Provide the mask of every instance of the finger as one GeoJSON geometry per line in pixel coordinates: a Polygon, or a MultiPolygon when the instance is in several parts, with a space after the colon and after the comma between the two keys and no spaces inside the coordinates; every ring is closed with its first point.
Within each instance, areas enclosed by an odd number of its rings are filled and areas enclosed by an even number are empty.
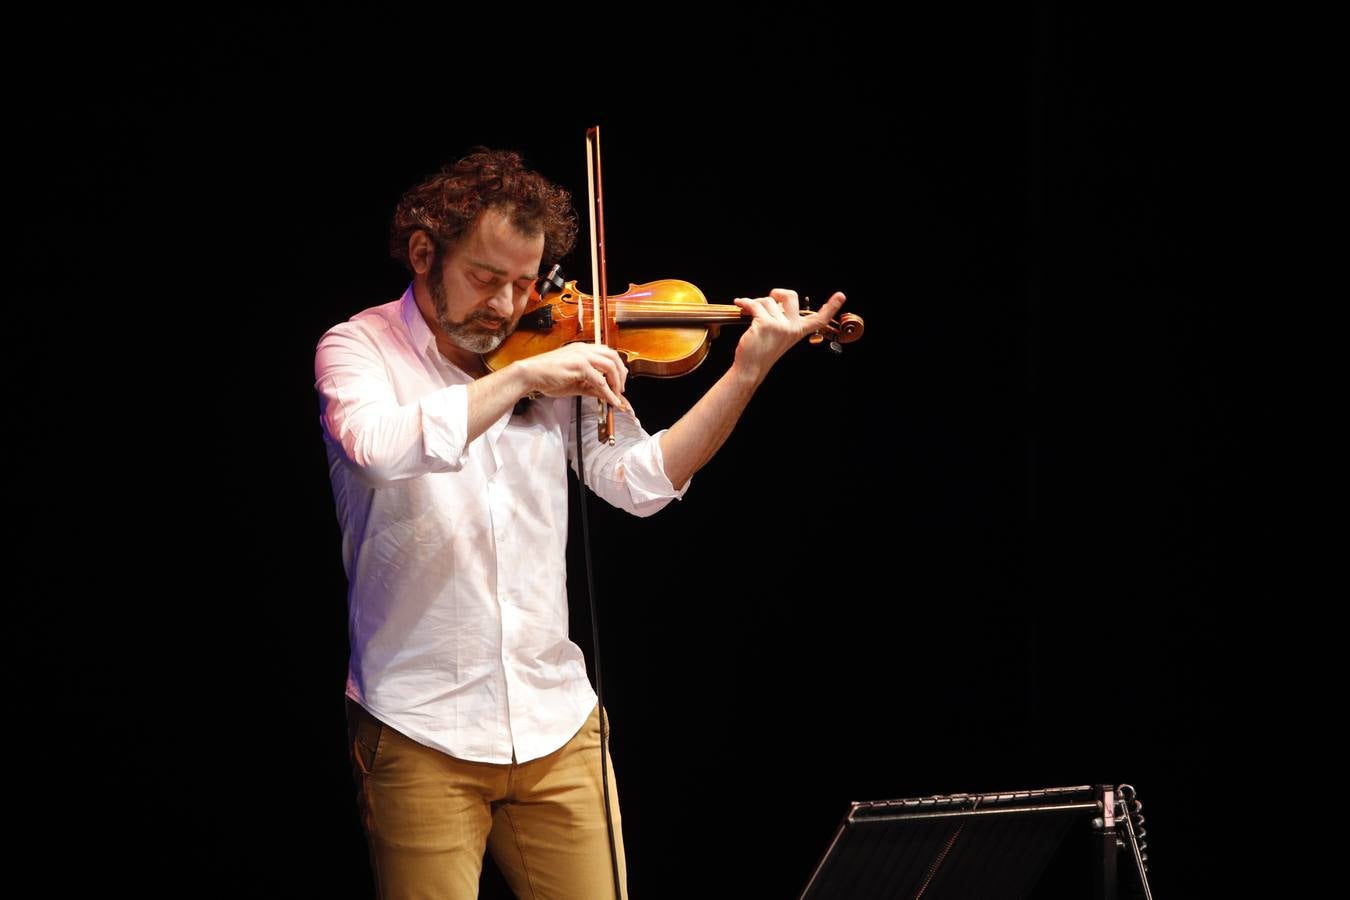
{"type": "Polygon", "coordinates": [[[782,318],[783,309],[780,303],[774,296],[764,297],[754,298],[754,302],[762,311],[764,315],[771,317],[782,318]]]}
{"type": "Polygon", "coordinates": [[[574,352],[580,354],[577,379],[578,393],[598,398],[618,408],[632,411],[631,407],[612,383],[620,378],[621,366],[616,366],[613,358],[607,354],[608,348],[577,344],[574,352]]]}
{"type": "Polygon", "coordinates": [[[612,365],[616,378],[615,383],[617,392],[622,395],[626,389],[626,381],[628,373],[628,367],[625,358],[618,351],[611,347],[606,346],[602,348],[612,365]]]}
{"type": "Polygon", "coordinates": [[[612,388],[608,379],[603,372],[597,369],[591,369],[594,376],[591,382],[592,391],[593,395],[602,398],[609,404],[619,409],[631,411],[629,404],[612,388]]]}
{"type": "Polygon", "coordinates": [[[789,289],[771,289],[770,294],[782,310],[795,315],[800,308],[798,296],[797,292],[789,289]]]}
{"type": "Polygon", "coordinates": [[[752,319],[757,318],[763,314],[763,307],[756,300],[748,298],[735,298],[732,302],[745,313],[749,315],[752,319]]]}
{"type": "Polygon", "coordinates": [[[621,370],[627,371],[627,358],[615,348],[606,348],[621,370]]]}
{"type": "Polygon", "coordinates": [[[782,310],[778,303],[771,297],[762,297],[760,298],[737,298],[734,302],[742,309],[749,313],[754,318],[766,317],[771,318],[777,317],[782,319],[782,310]]]}
{"type": "Polygon", "coordinates": [[[803,322],[809,326],[810,330],[814,330],[818,327],[829,323],[835,316],[846,300],[845,293],[836,291],[821,309],[803,318],[803,322]]]}
{"type": "Polygon", "coordinates": [[[608,391],[616,396],[622,396],[623,390],[622,367],[617,365],[611,360],[605,359],[598,370],[608,391]]]}
{"type": "Polygon", "coordinates": [[[600,373],[614,392],[620,395],[624,392],[627,371],[621,356],[612,347],[592,345],[588,360],[592,368],[600,373]]]}

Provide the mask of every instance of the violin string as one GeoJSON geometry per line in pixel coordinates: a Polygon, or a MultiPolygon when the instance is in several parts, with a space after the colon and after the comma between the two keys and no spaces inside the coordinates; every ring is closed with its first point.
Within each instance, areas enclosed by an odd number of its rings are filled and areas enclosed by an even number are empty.
{"type": "MultiPolygon", "coordinates": [[[[747,316],[739,307],[702,304],[695,305],[647,303],[636,301],[618,301],[613,304],[617,314],[631,319],[652,318],[664,318],[676,315],[694,320],[703,319],[738,320],[747,316]]],[[[583,312],[592,312],[595,304],[581,304],[583,312]]],[[[810,315],[814,311],[806,310],[798,310],[800,316],[810,315]]]]}
{"type": "MultiPolygon", "coordinates": [[[[742,314],[742,308],[732,305],[696,304],[674,304],[640,301],[615,301],[611,298],[611,302],[617,309],[632,311],[661,311],[670,312],[674,311],[692,313],[711,313],[720,315],[733,314],[738,316],[742,314]]],[[[595,307],[594,303],[578,304],[586,311],[592,311],[595,307]]],[[[798,310],[801,315],[808,315],[815,311],[807,310],[798,310]]]]}

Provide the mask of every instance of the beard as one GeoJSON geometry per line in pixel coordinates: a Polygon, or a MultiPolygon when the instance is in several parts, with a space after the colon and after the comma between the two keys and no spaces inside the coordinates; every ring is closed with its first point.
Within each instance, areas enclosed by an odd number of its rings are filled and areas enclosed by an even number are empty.
{"type": "Polygon", "coordinates": [[[493,351],[514,331],[515,323],[499,318],[484,310],[475,311],[459,322],[452,321],[448,314],[448,300],[440,273],[440,266],[435,266],[434,270],[436,277],[429,280],[436,320],[448,339],[457,346],[470,352],[482,354],[493,351]],[[476,325],[478,321],[501,324],[494,330],[484,329],[476,325]]]}

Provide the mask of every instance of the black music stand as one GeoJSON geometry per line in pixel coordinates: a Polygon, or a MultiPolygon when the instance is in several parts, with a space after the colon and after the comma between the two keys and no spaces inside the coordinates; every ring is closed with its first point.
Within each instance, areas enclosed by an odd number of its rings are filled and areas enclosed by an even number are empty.
{"type": "Polygon", "coordinates": [[[1091,827],[1097,843],[1096,896],[1102,900],[1115,900],[1117,884],[1116,858],[1121,846],[1132,849],[1144,895],[1149,898],[1141,824],[1133,789],[1127,786],[1084,786],[985,794],[962,794],[915,799],[853,803],[801,895],[799,900],[867,900],[871,898],[914,898],[918,900],[998,900],[1027,897],[1072,826],[1091,827]]]}

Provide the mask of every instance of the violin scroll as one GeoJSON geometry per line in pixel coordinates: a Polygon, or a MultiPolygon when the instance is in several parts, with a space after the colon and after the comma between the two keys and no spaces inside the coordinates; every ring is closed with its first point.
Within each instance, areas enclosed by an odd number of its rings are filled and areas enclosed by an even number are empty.
{"type": "MultiPolygon", "coordinates": [[[[842,345],[859,339],[863,335],[864,325],[861,317],[851,313],[846,313],[838,319],[834,319],[808,337],[809,344],[817,345],[829,338],[831,351],[837,354],[842,353],[842,345]]],[[[803,316],[810,313],[810,296],[805,298],[805,308],[802,312],[803,316]]]]}

